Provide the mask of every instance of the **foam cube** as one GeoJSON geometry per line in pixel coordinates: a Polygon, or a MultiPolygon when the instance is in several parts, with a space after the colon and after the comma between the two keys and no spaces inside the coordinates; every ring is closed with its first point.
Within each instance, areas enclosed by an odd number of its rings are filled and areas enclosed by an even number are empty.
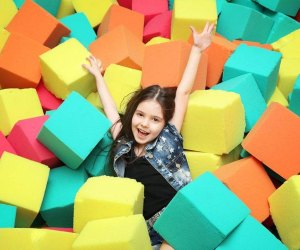
{"type": "Polygon", "coordinates": [[[70,30],[60,23],[56,18],[52,16],[45,10],[33,1],[31,0],[25,0],[25,2],[9,24],[8,23],[7,30],[10,32],[14,32],[22,34],[50,48],[55,47],[63,36],[68,36],[70,30]]]}
{"type": "Polygon", "coordinates": [[[42,205],[40,211],[42,217],[45,221],[48,226],[53,227],[73,227],[73,216],[74,202],[76,194],[80,187],[84,184],[88,177],[86,173],[82,167],[76,170],[71,169],[65,166],[63,166],[51,170],[49,175],[49,179],[42,205]]]}
{"type": "Polygon", "coordinates": [[[267,219],[270,215],[268,201],[269,196],[276,190],[272,182],[267,173],[264,169],[261,163],[252,157],[248,157],[243,159],[227,164],[221,167],[214,171],[214,175],[217,177],[233,192],[244,202],[251,211],[251,215],[256,219],[261,222],[267,219]]]}
{"type": "MultiPolygon", "coordinates": [[[[191,48],[191,46],[188,42],[182,41],[170,41],[172,42],[162,43],[150,46],[146,46],[142,74],[141,86],[145,88],[154,84],[157,84],[163,87],[177,87],[181,79],[186,66],[191,48]],[[161,58],[158,61],[157,58],[161,58]]],[[[198,68],[196,78],[194,82],[193,90],[205,88],[207,65],[207,61],[208,59],[206,54],[202,54],[198,68]]]]}
{"type": "Polygon", "coordinates": [[[73,5],[72,0],[61,0],[61,1],[56,17],[58,18],[62,18],[69,15],[73,14],[75,11],[73,5]]]}
{"type": "Polygon", "coordinates": [[[4,204],[0,204],[0,215],[1,219],[0,224],[0,228],[14,228],[15,224],[16,215],[17,209],[15,206],[4,204]]]}
{"type": "Polygon", "coordinates": [[[35,162],[13,154],[6,152],[4,152],[1,158],[0,171],[0,202],[12,205],[17,207],[16,227],[30,227],[30,226],[38,213],[42,202],[49,174],[49,168],[45,165],[35,162]]]}
{"type": "Polygon", "coordinates": [[[271,1],[265,0],[257,0],[257,2],[268,9],[278,12],[281,12],[287,15],[291,16],[295,16],[300,7],[300,2],[296,0],[276,0],[269,2],[271,1]]]}
{"type": "Polygon", "coordinates": [[[117,0],[118,4],[123,7],[130,9],[132,8],[132,0],[117,0]]]}
{"type": "Polygon", "coordinates": [[[133,179],[104,176],[98,177],[90,177],[87,181],[80,189],[77,193],[74,206],[74,224],[73,228],[75,232],[80,232],[86,224],[88,222],[92,220],[101,219],[138,214],[142,214],[143,209],[144,191],[144,186],[140,183],[133,179]]]}
{"type": "Polygon", "coordinates": [[[239,39],[259,42],[262,43],[266,43],[274,22],[273,19],[259,12],[248,7],[233,3],[229,3],[225,2],[222,7],[222,11],[218,20],[217,28],[217,32],[223,36],[230,40],[239,39]],[[260,28],[258,30],[257,28],[258,23],[260,28]]]}
{"type": "Polygon", "coordinates": [[[39,56],[49,50],[48,48],[33,40],[29,38],[19,34],[15,33],[11,33],[8,38],[1,52],[0,57],[0,75],[2,88],[28,88],[37,86],[41,78],[41,71],[39,61],[39,56]],[[18,60],[14,59],[17,54],[18,56],[18,60]]]}
{"type": "Polygon", "coordinates": [[[0,0],[1,9],[0,24],[0,29],[4,28],[8,25],[11,20],[16,14],[18,11],[18,10],[13,0],[0,0]]]}
{"type": "Polygon", "coordinates": [[[71,30],[69,37],[63,37],[61,41],[63,42],[69,39],[70,37],[75,38],[85,47],[88,49],[89,45],[97,38],[96,34],[84,13],[76,13],[71,15],[70,15],[61,19],[60,21],[67,27],[71,30]]]}
{"type": "Polygon", "coordinates": [[[61,99],[57,98],[51,93],[46,89],[44,83],[41,81],[37,87],[36,90],[40,101],[43,109],[45,111],[57,109],[61,104],[63,102],[61,99]]]}
{"type": "Polygon", "coordinates": [[[262,95],[252,74],[248,73],[228,80],[221,83],[212,87],[212,89],[228,91],[240,94],[241,100],[243,104],[245,110],[245,114],[246,124],[245,132],[249,132],[258,120],[267,107],[266,103],[262,95]]]}
{"type": "Polygon", "coordinates": [[[244,134],[245,126],[245,115],[244,108],[239,95],[235,93],[222,91],[223,90],[199,90],[191,94],[190,97],[187,110],[181,132],[184,138],[184,149],[216,154],[227,154],[234,148],[241,143],[244,134]]]}
{"type": "Polygon", "coordinates": [[[0,242],[0,248],[8,250],[25,249],[40,249],[57,250],[70,249],[75,239],[77,238],[78,234],[74,233],[65,232],[61,232],[53,230],[41,229],[31,228],[1,229],[0,227],[0,233],[3,237],[0,242]]]}
{"type": "Polygon", "coordinates": [[[94,27],[95,27],[101,23],[104,16],[107,11],[114,1],[112,0],[103,0],[99,1],[89,0],[72,0],[73,5],[76,12],[83,12],[87,17],[93,28],[94,27]]]}
{"type": "Polygon", "coordinates": [[[160,14],[152,18],[146,25],[144,29],[143,35],[143,39],[144,43],[146,43],[154,37],[158,36],[167,38],[169,39],[170,38],[171,24],[172,13],[171,11],[167,11],[165,12],[160,14]]]}
{"type": "Polygon", "coordinates": [[[299,68],[300,70],[300,62],[299,58],[293,57],[295,58],[287,58],[283,57],[281,61],[279,72],[279,79],[277,85],[280,91],[281,91],[285,98],[288,98],[288,96],[292,91],[297,78],[300,73],[299,68]]]}
{"type": "Polygon", "coordinates": [[[270,32],[269,36],[267,40],[267,43],[272,43],[294,31],[300,28],[300,23],[290,17],[283,14],[284,13],[276,12],[270,12],[273,13],[268,15],[274,20],[274,24],[270,32]]]}
{"type": "Polygon", "coordinates": [[[299,217],[300,195],[299,191],[300,189],[300,176],[296,175],[292,176],[285,182],[269,197],[270,211],[274,222],[278,231],[280,237],[283,243],[290,249],[300,249],[300,224],[299,217]]]}
{"type": "Polygon", "coordinates": [[[44,115],[43,114],[43,111],[40,103],[35,89],[2,89],[0,92],[0,117],[1,115],[0,123],[0,130],[5,136],[9,134],[14,125],[20,120],[44,115]]]}
{"type": "Polygon", "coordinates": [[[269,50],[273,50],[273,48],[271,44],[262,44],[258,42],[251,41],[239,40],[233,40],[232,43],[237,45],[238,47],[241,44],[245,44],[249,46],[253,46],[263,48],[269,50]]]}
{"type": "Polygon", "coordinates": [[[46,0],[34,0],[35,4],[36,3],[48,12],[55,17],[58,11],[61,1],[62,0],[54,0],[50,1],[46,0]]]}
{"type": "Polygon", "coordinates": [[[81,165],[80,167],[84,168],[89,175],[92,176],[108,175],[110,176],[114,175],[114,171],[112,166],[110,165],[109,160],[109,155],[111,147],[113,142],[112,137],[110,133],[106,133],[104,137],[102,139],[96,146],[86,159],[81,165]]]}
{"type": "Polygon", "coordinates": [[[15,150],[14,149],[10,143],[8,142],[6,138],[0,130],[0,157],[1,157],[4,151],[11,152],[9,153],[16,154],[15,150]]]}
{"type": "MultiPolygon", "coordinates": [[[[273,50],[279,51],[282,52],[284,57],[286,56],[286,53],[282,51],[282,49],[286,50],[285,49],[290,47],[293,48],[297,48],[296,43],[297,45],[300,39],[300,30],[298,29],[288,34],[276,41],[277,42],[272,43],[273,50]]],[[[291,53],[291,57],[292,56],[295,54],[291,53]]]]}
{"type": "Polygon", "coordinates": [[[286,250],[288,248],[269,231],[254,218],[252,216],[248,216],[216,249],[217,250],[237,250],[242,249],[246,250],[261,249],[286,250]]]}
{"type": "Polygon", "coordinates": [[[124,26],[120,25],[111,31],[100,37],[93,42],[90,46],[90,51],[96,58],[101,58],[103,69],[105,69],[108,65],[113,63],[132,68],[140,70],[142,68],[144,55],[144,46],[143,42],[124,26]]]}
{"type": "Polygon", "coordinates": [[[265,8],[256,2],[251,0],[234,0],[230,1],[230,2],[244,6],[251,8],[262,13],[263,13],[264,9],[265,8]]]}
{"type": "Polygon", "coordinates": [[[193,26],[200,30],[204,28],[207,21],[212,23],[216,23],[217,18],[217,14],[216,1],[212,0],[175,0],[174,3],[172,19],[171,30],[171,36],[172,40],[176,40],[180,39],[187,40],[190,34],[189,26],[193,26]]]}
{"type": "Polygon", "coordinates": [[[86,100],[94,106],[99,112],[104,113],[103,108],[103,106],[100,100],[99,93],[97,92],[91,92],[86,98],[86,100]]]}
{"type": "Polygon", "coordinates": [[[278,103],[272,103],[267,109],[253,128],[246,137],[242,143],[243,148],[256,158],[262,162],[276,173],[285,179],[300,172],[300,157],[298,153],[298,149],[300,146],[300,121],[299,117],[278,103]]]}
{"type": "Polygon", "coordinates": [[[140,13],[123,7],[116,4],[113,4],[108,10],[105,15],[98,29],[97,34],[99,36],[101,36],[112,30],[116,27],[120,25],[124,25],[125,27],[139,38],[139,40],[142,40],[143,35],[144,21],[144,15],[140,13]]]}
{"type": "Polygon", "coordinates": [[[238,160],[241,150],[241,146],[238,146],[232,150],[229,154],[218,155],[210,153],[199,152],[193,151],[184,151],[185,154],[187,159],[192,179],[194,180],[195,179],[199,176],[205,172],[209,171],[212,172],[220,167],[225,164],[238,160]]]}
{"type": "Polygon", "coordinates": [[[80,95],[76,92],[72,92],[68,97],[44,124],[38,135],[38,140],[48,148],[61,160],[69,167],[75,169],[82,163],[111,126],[111,122],[80,95]]]}
{"type": "Polygon", "coordinates": [[[299,116],[300,116],[300,74],[297,79],[295,84],[294,85],[293,90],[290,96],[289,109],[299,116]]]}
{"type": "Polygon", "coordinates": [[[85,69],[82,66],[82,64],[87,63],[86,59],[90,54],[86,48],[79,42],[74,38],[72,38],[57,46],[53,49],[41,55],[40,57],[42,76],[45,87],[58,98],[65,99],[72,91],[76,91],[85,97],[91,92],[96,90],[96,86],[94,77],[85,69]],[[65,65],[69,65],[66,69],[65,65]]]}
{"type": "Polygon", "coordinates": [[[175,196],[155,223],[153,228],[175,249],[215,249],[250,213],[249,209],[223,184],[215,177],[210,173],[207,172],[198,177],[198,178],[177,192],[175,196]]]}
{"type": "Polygon", "coordinates": [[[95,220],[88,222],[81,232],[80,234],[73,244],[71,248],[75,250],[96,249],[104,249],[117,250],[121,249],[142,250],[140,249],[150,250],[152,249],[150,241],[146,224],[144,219],[142,215],[138,214],[125,217],[120,217],[97,220],[95,220]]]}
{"type": "Polygon", "coordinates": [[[2,51],[10,35],[10,34],[7,30],[3,29],[0,29],[0,52],[2,51]]]}
{"type": "Polygon", "coordinates": [[[269,106],[272,102],[276,102],[281,104],[282,106],[287,107],[289,106],[288,101],[279,89],[280,88],[276,87],[274,92],[267,104],[269,106]]]}
{"type": "Polygon", "coordinates": [[[37,136],[46,121],[50,117],[46,116],[40,116],[38,117],[30,118],[19,121],[15,124],[11,132],[7,138],[8,142],[13,146],[15,150],[18,155],[31,160],[41,163],[50,167],[57,167],[60,163],[59,159],[48,149],[43,145],[37,141],[37,136]]]}
{"type": "Polygon", "coordinates": [[[104,78],[107,84],[107,86],[112,96],[118,110],[118,112],[123,114],[125,111],[126,105],[132,93],[140,89],[140,84],[142,75],[142,71],[122,66],[116,64],[112,64],[107,67],[104,76],[104,78]]]}
{"type": "Polygon", "coordinates": [[[146,46],[149,46],[162,43],[167,42],[168,42],[171,40],[163,37],[161,37],[157,36],[159,37],[154,37],[149,41],[146,43],[146,46]]]}
{"type": "Polygon", "coordinates": [[[224,81],[243,74],[248,73],[252,73],[265,100],[268,101],[273,93],[277,84],[279,68],[281,60],[281,54],[277,52],[273,51],[265,50],[266,49],[241,44],[235,51],[225,64],[224,69],[222,80],[224,81]]]}

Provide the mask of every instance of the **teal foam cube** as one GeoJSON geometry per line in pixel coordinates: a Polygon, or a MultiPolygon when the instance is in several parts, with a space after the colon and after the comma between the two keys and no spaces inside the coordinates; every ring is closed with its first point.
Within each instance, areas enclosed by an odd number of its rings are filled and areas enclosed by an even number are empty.
{"type": "Polygon", "coordinates": [[[232,0],[229,2],[236,4],[237,4],[251,8],[254,10],[258,11],[262,13],[263,13],[264,9],[265,8],[256,2],[251,0],[232,0]]]}
{"type": "Polygon", "coordinates": [[[48,12],[55,17],[57,13],[61,3],[61,0],[50,0],[52,1],[46,0],[34,0],[34,2],[35,2],[48,12]]]}
{"type": "Polygon", "coordinates": [[[112,165],[109,158],[110,151],[113,141],[112,137],[110,133],[107,133],[103,138],[96,146],[90,154],[86,159],[81,165],[81,167],[85,169],[87,173],[91,176],[99,176],[104,175],[111,176],[115,175],[112,165]]]}
{"type": "Polygon", "coordinates": [[[204,250],[215,249],[245,218],[249,215],[250,211],[238,197],[234,194],[219,180],[212,173],[206,172],[177,192],[175,196],[158,219],[154,225],[154,229],[175,249],[204,250]]]}
{"type": "Polygon", "coordinates": [[[290,16],[295,16],[300,7],[300,1],[298,0],[271,0],[273,1],[267,0],[256,0],[258,3],[270,10],[283,13],[290,16]]]}
{"type": "Polygon", "coordinates": [[[274,20],[274,24],[270,32],[269,36],[267,40],[267,43],[272,43],[283,37],[296,30],[300,28],[300,23],[298,22],[294,19],[286,15],[279,12],[270,12],[272,11],[268,12],[268,16],[269,16],[274,20]]]}
{"type": "Polygon", "coordinates": [[[238,76],[248,73],[252,73],[257,83],[259,90],[267,103],[274,91],[277,83],[279,70],[282,54],[278,52],[267,50],[263,48],[253,46],[249,46],[245,44],[240,44],[237,48],[227,61],[224,66],[222,81],[225,81],[238,76]]]}
{"type": "Polygon", "coordinates": [[[212,87],[212,89],[222,90],[236,93],[240,95],[245,111],[245,115],[246,125],[245,132],[249,132],[259,119],[265,110],[267,105],[262,95],[252,74],[248,73],[228,80],[220,83],[212,87]]]}
{"type": "Polygon", "coordinates": [[[221,13],[218,20],[217,27],[217,32],[229,40],[241,39],[244,40],[253,41],[261,43],[265,43],[267,40],[272,27],[274,22],[273,19],[251,8],[237,4],[227,2],[223,4],[221,13]]]}
{"type": "Polygon", "coordinates": [[[260,249],[281,250],[287,250],[288,248],[260,223],[257,220],[250,216],[249,216],[215,249],[217,250],[241,250],[239,249],[248,250],[260,249]]]}
{"type": "Polygon", "coordinates": [[[69,168],[69,167],[64,166],[52,169],[51,169],[42,205],[40,211],[42,217],[45,221],[48,226],[52,227],[56,227],[69,228],[73,226],[74,202],[77,192],[80,188],[86,181],[88,177],[84,169],[80,168],[75,170],[69,168]]]}
{"type": "Polygon", "coordinates": [[[78,168],[83,161],[84,161],[94,148],[107,132],[111,125],[111,122],[100,112],[84,98],[74,90],[44,124],[37,138],[43,144],[48,148],[63,162],[69,167],[74,169],[78,168]]]}
{"type": "Polygon", "coordinates": [[[300,116],[300,75],[299,75],[296,80],[295,85],[294,83],[293,89],[289,97],[289,110],[290,110],[299,116],[300,116]]]}
{"type": "Polygon", "coordinates": [[[97,36],[93,28],[87,18],[85,14],[80,12],[81,13],[76,13],[65,17],[60,19],[60,22],[64,24],[65,26],[71,30],[69,37],[66,37],[62,38],[62,43],[70,38],[76,38],[82,45],[88,49],[90,44],[94,41],[96,40],[97,36]]]}
{"type": "Polygon", "coordinates": [[[16,206],[14,206],[6,204],[0,204],[0,228],[14,228],[15,226],[16,214],[17,210],[16,206]]]}

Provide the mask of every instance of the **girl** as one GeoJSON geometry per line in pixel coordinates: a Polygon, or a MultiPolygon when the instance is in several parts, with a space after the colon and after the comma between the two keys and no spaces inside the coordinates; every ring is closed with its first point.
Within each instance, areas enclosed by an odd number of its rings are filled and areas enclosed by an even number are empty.
{"type": "Polygon", "coordinates": [[[171,88],[162,88],[157,85],[151,86],[136,92],[128,103],[126,110],[121,119],[118,113],[115,104],[108,90],[102,75],[101,62],[91,55],[88,59],[89,65],[84,64],[83,67],[95,76],[97,87],[104,109],[105,114],[112,123],[111,133],[114,140],[111,153],[114,170],[118,176],[123,177],[133,178],[142,183],[145,188],[145,192],[144,209],[143,214],[147,222],[152,245],[156,245],[157,250],[161,244],[160,249],[172,249],[152,227],[154,223],[164,209],[174,196],[178,190],[190,182],[191,178],[187,161],[183,152],[183,142],[180,132],[187,106],[189,95],[193,86],[202,52],[211,44],[211,36],[215,25],[207,23],[201,34],[191,27],[194,41],[186,67],[181,80],[177,88],[175,98],[171,88]]]}

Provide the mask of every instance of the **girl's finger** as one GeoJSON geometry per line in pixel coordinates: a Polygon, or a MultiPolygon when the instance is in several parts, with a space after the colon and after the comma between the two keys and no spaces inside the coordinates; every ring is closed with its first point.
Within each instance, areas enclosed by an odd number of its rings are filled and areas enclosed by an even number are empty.
{"type": "Polygon", "coordinates": [[[196,33],[196,29],[192,26],[190,26],[190,30],[191,28],[192,33],[196,33]]]}

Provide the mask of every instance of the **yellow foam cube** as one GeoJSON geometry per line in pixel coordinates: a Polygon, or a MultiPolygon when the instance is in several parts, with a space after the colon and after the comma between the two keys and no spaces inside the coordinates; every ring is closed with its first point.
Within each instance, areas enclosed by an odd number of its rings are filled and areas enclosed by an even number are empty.
{"type": "Polygon", "coordinates": [[[72,0],[73,5],[77,13],[78,12],[83,12],[87,17],[93,28],[94,27],[95,27],[101,23],[103,18],[107,11],[110,7],[115,1],[116,0],[103,0],[99,1],[91,0],[72,0]]]}
{"type": "Polygon", "coordinates": [[[274,92],[267,104],[269,106],[272,102],[276,102],[281,104],[285,107],[288,107],[288,102],[284,95],[282,93],[279,89],[280,88],[276,87],[274,92]]]}
{"type": "Polygon", "coordinates": [[[170,39],[162,37],[154,37],[146,43],[146,47],[147,46],[158,44],[167,42],[171,41],[170,39]]]}
{"type": "Polygon", "coordinates": [[[45,87],[58,98],[65,99],[72,91],[76,91],[85,97],[92,92],[96,90],[96,86],[94,77],[85,69],[81,66],[88,63],[86,59],[90,54],[90,53],[79,41],[74,38],[72,38],[57,46],[53,49],[48,51],[40,56],[42,76],[44,83],[45,87]]]}
{"type": "Polygon", "coordinates": [[[91,92],[86,98],[88,102],[89,102],[101,112],[104,113],[103,108],[103,106],[100,99],[98,92],[91,92]]]}
{"type": "Polygon", "coordinates": [[[4,152],[1,158],[0,165],[0,203],[13,205],[17,207],[16,224],[15,222],[16,227],[29,227],[39,212],[44,195],[48,179],[49,171],[49,167],[43,164],[6,152],[4,152]]]}
{"type": "Polygon", "coordinates": [[[8,135],[15,124],[19,121],[24,119],[31,118],[43,115],[43,110],[38,96],[36,90],[37,89],[29,88],[27,89],[4,89],[0,90],[0,130],[4,135],[8,135]]]}
{"type": "Polygon", "coordinates": [[[191,93],[181,133],[182,133],[184,140],[184,149],[216,154],[220,155],[228,153],[241,143],[244,135],[245,127],[245,114],[243,105],[241,101],[240,95],[232,92],[228,92],[220,90],[198,90],[191,93]]]}
{"type": "Polygon", "coordinates": [[[187,159],[191,174],[192,179],[194,180],[199,176],[207,171],[212,172],[224,165],[230,163],[239,159],[241,150],[242,149],[240,145],[237,146],[237,147],[232,150],[229,154],[218,155],[210,153],[199,152],[195,151],[184,151],[185,154],[187,159]]]}
{"type": "Polygon", "coordinates": [[[272,48],[276,51],[281,52],[282,48],[283,50],[285,46],[289,46],[290,43],[295,45],[300,42],[300,29],[294,30],[296,31],[291,32],[285,36],[282,37],[275,42],[271,44],[272,48]]]}
{"type": "Polygon", "coordinates": [[[291,177],[280,186],[269,198],[269,202],[271,215],[273,220],[275,224],[281,239],[288,248],[292,250],[300,249],[300,217],[299,213],[300,201],[300,176],[296,175],[291,177]]]}
{"type": "Polygon", "coordinates": [[[142,71],[135,69],[130,68],[115,64],[110,64],[106,69],[104,76],[108,88],[113,98],[119,113],[123,114],[125,110],[127,102],[130,98],[131,94],[139,89],[141,85],[140,84],[142,75],[142,71]]]}
{"type": "Polygon", "coordinates": [[[174,3],[172,19],[171,32],[171,39],[174,40],[180,39],[187,40],[191,33],[189,28],[192,24],[196,29],[200,31],[204,28],[207,21],[211,22],[216,23],[217,19],[217,15],[216,0],[175,0],[174,3]]]}
{"type": "Polygon", "coordinates": [[[280,91],[281,91],[285,98],[288,98],[288,96],[292,91],[297,78],[300,73],[300,62],[299,58],[282,58],[279,71],[279,76],[277,85],[280,91]]]}
{"type": "Polygon", "coordinates": [[[0,0],[1,15],[0,16],[0,29],[5,28],[13,18],[18,11],[18,10],[13,0],[0,0]]]}
{"type": "Polygon", "coordinates": [[[81,232],[78,237],[75,241],[72,247],[73,250],[103,249],[116,250],[150,250],[152,249],[145,221],[142,215],[133,215],[125,217],[119,217],[111,218],[107,219],[95,220],[88,222],[81,232]]]}
{"type": "Polygon", "coordinates": [[[72,0],[61,0],[61,1],[58,11],[56,15],[57,19],[59,19],[72,14],[75,12],[73,5],[72,0]]]}
{"type": "Polygon", "coordinates": [[[80,189],[77,193],[74,204],[74,232],[80,232],[84,226],[88,221],[113,217],[126,216],[136,214],[141,214],[143,210],[144,186],[140,183],[132,179],[106,176],[102,176],[98,177],[89,178],[85,184],[80,189]]]}
{"type": "Polygon", "coordinates": [[[0,233],[1,237],[0,244],[0,249],[11,250],[31,250],[35,249],[54,250],[63,250],[70,249],[75,239],[77,238],[78,234],[46,229],[22,228],[0,228],[0,233]]]}
{"type": "Polygon", "coordinates": [[[5,45],[7,40],[8,40],[10,33],[11,32],[6,31],[8,30],[2,29],[2,31],[0,27],[0,54],[2,50],[5,45]]]}

